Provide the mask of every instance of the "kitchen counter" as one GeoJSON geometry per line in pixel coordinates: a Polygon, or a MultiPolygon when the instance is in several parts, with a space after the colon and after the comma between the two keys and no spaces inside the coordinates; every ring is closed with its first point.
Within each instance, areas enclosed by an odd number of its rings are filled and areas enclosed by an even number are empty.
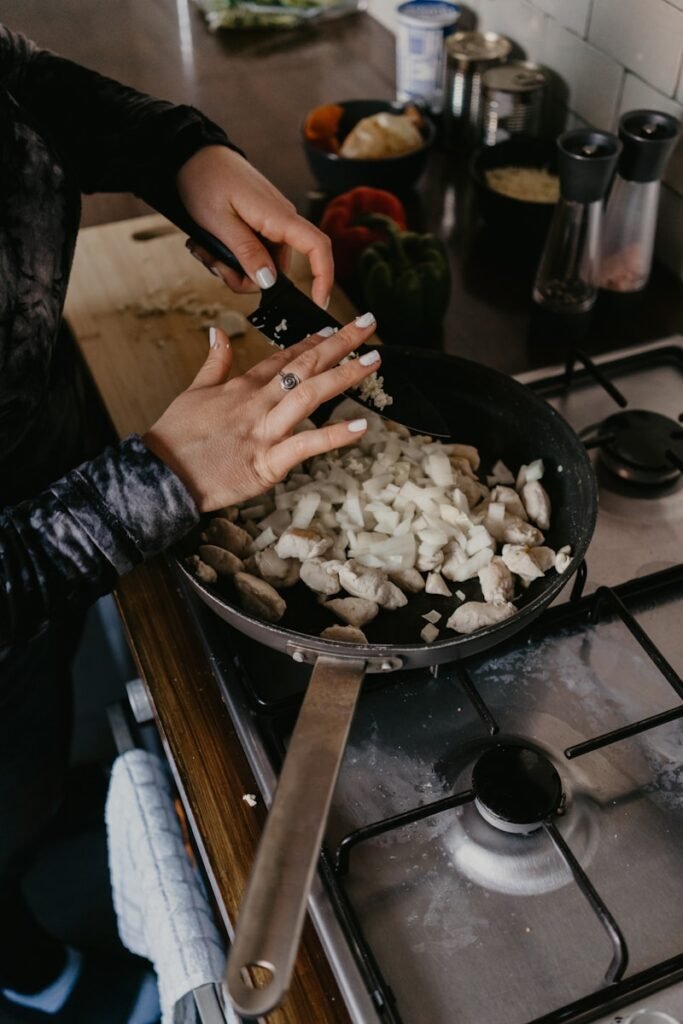
{"type": "MultiPolygon", "coordinates": [[[[306,213],[319,206],[297,137],[301,118],[316,103],[345,98],[393,95],[393,37],[363,14],[298,34],[211,37],[187,0],[146,0],[114,14],[111,5],[65,0],[54,7],[35,0],[5,0],[2,19],[47,46],[145,90],[197,106],[225,126],[258,166],[306,213]]],[[[174,580],[162,560],[140,568],[121,581],[116,594],[130,643],[151,696],[159,726],[226,930],[234,920],[265,815],[262,804],[250,809],[241,796],[257,790],[247,762],[215,684],[210,661],[186,614],[174,580]]],[[[444,334],[446,349],[510,372],[558,360],[552,348],[530,350],[526,342],[528,270],[481,237],[473,225],[467,190],[452,188],[463,176],[451,156],[437,154],[412,206],[416,220],[441,232],[448,242],[454,277],[453,296],[444,334]]],[[[331,1024],[349,1019],[311,925],[307,929],[287,1004],[267,1019],[278,1024],[331,1024]]],[[[620,324],[612,323],[595,330],[585,346],[590,351],[619,347],[683,330],[683,285],[663,270],[657,270],[641,312],[620,324]]],[[[148,212],[139,201],[121,195],[86,198],[83,223],[92,225],[148,212]]],[[[177,349],[170,345],[164,351],[169,381],[187,374],[188,366],[174,366],[177,349]]],[[[93,371],[95,385],[106,392],[105,367],[93,371]]],[[[122,434],[129,421],[119,420],[110,401],[109,412],[122,434]]],[[[87,348],[87,337],[75,330],[82,348],[87,348]]],[[[127,388],[135,390],[135,376],[130,376],[127,388]]]]}

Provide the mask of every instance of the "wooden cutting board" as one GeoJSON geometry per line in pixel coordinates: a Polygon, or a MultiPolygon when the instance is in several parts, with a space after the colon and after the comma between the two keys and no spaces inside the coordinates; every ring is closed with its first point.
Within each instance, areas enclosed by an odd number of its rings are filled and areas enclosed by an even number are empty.
{"type": "MultiPolygon", "coordinates": [[[[143,432],[154,422],[179,392],[187,388],[208,352],[208,328],[226,310],[249,314],[258,304],[258,295],[236,295],[191,257],[185,248],[186,237],[159,214],[85,229],[79,234],[65,314],[119,436],[143,432]]],[[[234,355],[233,374],[241,373],[273,351],[272,346],[249,324],[245,336],[233,340],[234,355]]],[[[334,288],[329,311],[341,322],[349,321],[357,312],[339,289],[334,288]]],[[[290,275],[294,282],[310,295],[310,273],[306,260],[294,253],[290,275]]]]}

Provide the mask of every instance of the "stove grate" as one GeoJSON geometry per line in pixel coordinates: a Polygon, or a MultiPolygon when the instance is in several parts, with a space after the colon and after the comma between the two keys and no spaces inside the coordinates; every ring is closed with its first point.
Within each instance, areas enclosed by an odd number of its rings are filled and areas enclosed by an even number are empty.
{"type": "MultiPolygon", "coordinates": [[[[592,1018],[584,1015],[591,1008],[604,1013],[618,1008],[637,994],[644,995],[676,980],[683,971],[683,955],[652,967],[624,981],[623,977],[628,965],[628,949],[622,931],[554,822],[550,817],[542,825],[610,939],[614,954],[605,975],[605,987],[528,1024],[579,1024],[592,1018]]],[[[626,606],[625,601],[664,595],[683,586],[683,568],[683,564],[611,588],[603,587],[591,594],[546,611],[527,632],[526,640],[530,642],[549,637],[560,627],[590,625],[616,617],[622,621],[677,694],[683,701],[683,681],[626,606]]],[[[325,855],[329,871],[329,884],[334,891],[334,902],[354,938],[355,949],[361,951],[360,963],[372,956],[361,925],[344,888],[343,879],[349,874],[351,851],[360,843],[471,802],[475,795],[471,789],[368,824],[347,834],[339,843],[332,859],[325,855]]],[[[683,716],[682,705],[564,750],[565,758],[576,757],[683,716]]],[[[490,736],[500,731],[495,717],[478,690],[468,670],[468,664],[482,661],[481,655],[456,665],[457,678],[490,736]]],[[[387,1009],[386,1021],[401,1024],[401,1018],[388,985],[377,1005],[387,1009]]],[[[382,985],[380,970],[373,957],[375,983],[382,985]]]]}

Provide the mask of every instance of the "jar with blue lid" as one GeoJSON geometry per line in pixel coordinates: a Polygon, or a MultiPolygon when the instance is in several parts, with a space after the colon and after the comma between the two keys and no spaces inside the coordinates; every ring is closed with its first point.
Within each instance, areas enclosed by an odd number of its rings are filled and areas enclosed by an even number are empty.
{"type": "Polygon", "coordinates": [[[461,12],[461,7],[443,0],[409,0],[398,7],[398,28],[396,40],[397,74],[397,97],[400,102],[416,101],[425,104],[434,114],[443,110],[445,83],[445,51],[444,42],[447,36],[456,30],[461,12]]]}

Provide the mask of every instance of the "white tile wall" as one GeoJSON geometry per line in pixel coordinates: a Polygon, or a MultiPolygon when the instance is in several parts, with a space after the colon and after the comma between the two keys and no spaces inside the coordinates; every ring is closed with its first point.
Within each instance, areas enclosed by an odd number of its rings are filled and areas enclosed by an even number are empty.
{"type": "Polygon", "coordinates": [[[683,11],[674,7],[666,0],[593,0],[588,37],[591,42],[620,61],[626,67],[637,72],[645,80],[669,95],[674,94],[680,70],[683,41],[683,11]]]}
{"type": "Polygon", "coordinates": [[[613,123],[621,94],[624,75],[623,67],[610,57],[562,26],[553,19],[548,19],[548,27],[542,61],[558,73],[569,86],[569,107],[594,126],[609,127],[613,123]]]}
{"type": "MultiPolygon", "coordinates": [[[[536,6],[582,37],[586,35],[590,11],[592,4],[591,0],[535,0],[536,6]]],[[[679,1],[683,7],[683,0],[679,1]]]]}
{"type": "MultiPolygon", "coordinates": [[[[662,110],[680,116],[683,112],[683,0],[464,0],[465,5],[476,13],[481,28],[507,34],[531,59],[549,67],[564,80],[568,90],[567,128],[589,125],[614,130],[623,111],[643,107],[662,110]]],[[[667,169],[662,195],[658,235],[658,256],[683,277],[683,145],[681,141],[667,169]]],[[[368,0],[370,12],[389,29],[395,31],[398,0],[368,0]]]]}

